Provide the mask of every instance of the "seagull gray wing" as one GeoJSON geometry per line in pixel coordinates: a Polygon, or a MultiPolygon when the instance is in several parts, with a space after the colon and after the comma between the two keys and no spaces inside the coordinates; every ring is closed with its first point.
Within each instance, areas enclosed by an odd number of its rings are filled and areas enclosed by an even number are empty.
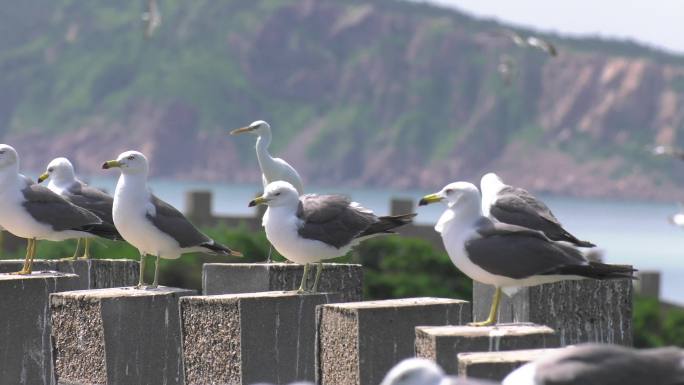
{"type": "Polygon", "coordinates": [[[296,214],[302,223],[298,230],[299,235],[304,238],[320,241],[337,248],[348,245],[353,239],[361,236],[373,224],[378,222],[378,218],[370,211],[352,203],[349,198],[339,195],[310,195],[301,196],[299,208],[296,214]]]}
{"type": "Polygon", "coordinates": [[[205,246],[208,244],[213,244],[213,240],[208,237],[197,229],[182,213],[172,206],[151,194],[151,203],[154,208],[154,212],[146,214],[147,218],[161,231],[176,240],[181,248],[186,248],[200,246],[205,246]]]}
{"type": "Polygon", "coordinates": [[[113,223],[112,212],[113,202],[113,198],[101,190],[90,186],[78,180],[62,193],[62,196],[79,207],[83,207],[92,212],[102,219],[105,223],[113,223]]]}
{"type": "Polygon", "coordinates": [[[494,222],[487,218],[482,217],[475,225],[476,235],[467,240],[464,245],[469,258],[472,262],[490,273],[516,279],[521,279],[537,275],[571,275],[599,279],[632,278],[634,269],[629,266],[613,265],[587,261],[579,250],[563,243],[550,240],[542,232],[510,224],[494,222]]]}
{"type": "Polygon", "coordinates": [[[591,247],[596,246],[589,242],[580,240],[563,228],[562,225],[546,205],[524,189],[506,186],[499,193],[496,199],[490,208],[490,215],[501,222],[524,227],[535,230],[542,231],[549,239],[557,241],[567,241],[581,247],[591,247]]]}
{"type": "Polygon", "coordinates": [[[27,186],[21,190],[24,198],[23,206],[32,217],[38,222],[49,225],[56,231],[73,230],[88,231],[85,229],[92,225],[99,225],[103,222],[96,215],[83,208],[74,205],[45,187],[37,184],[33,184],[27,186]]]}
{"type": "Polygon", "coordinates": [[[588,344],[564,349],[540,360],[536,364],[535,380],[541,385],[629,385],[654,384],[673,385],[684,384],[684,351],[673,347],[653,349],[637,350],[619,346],[598,344],[588,344]]]}

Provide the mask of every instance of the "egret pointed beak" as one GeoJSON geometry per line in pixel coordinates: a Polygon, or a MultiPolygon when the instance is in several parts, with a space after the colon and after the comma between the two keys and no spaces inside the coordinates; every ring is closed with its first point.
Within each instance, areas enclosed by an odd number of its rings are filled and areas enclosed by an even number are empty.
{"type": "Polygon", "coordinates": [[[423,197],[419,202],[419,206],[424,206],[433,203],[439,202],[443,200],[444,198],[437,193],[433,193],[435,194],[430,194],[423,197]]]}
{"type": "Polygon", "coordinates": [[[108,169],[116,167],[121,167],[121,163],[119,161],[115,160],[111,160],[104,162],[102,166],[102,169],[108,169]]]}
{"type": "Polygon", "coordinates": [[[253,207],[258,205],[265,204],[268,202],[268,199],[267,199],[262,196],[260,196],[249,202],[248,207],[253,207]]]}
{"type": "Polygon", "coordinates": [[[49,174],[47,172],[42,174],[37,178],[38,183],[40,183],[44,181],[49,178],[49,174]]]}
{"type": "Polygon", "coordinates": [[[230,135],[237,135],[248,132],[252,131],[257,128],[256,127],[246,126],[247,127],[243,127],[235,129],[231,131],[230,130],[230,135]]]}

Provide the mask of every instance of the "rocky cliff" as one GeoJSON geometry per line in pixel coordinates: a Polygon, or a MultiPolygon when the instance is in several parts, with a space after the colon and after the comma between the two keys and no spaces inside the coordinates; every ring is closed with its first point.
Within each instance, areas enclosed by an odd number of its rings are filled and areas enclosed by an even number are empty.
{"type": "Polygon", "coordinates": [[[496,23],[473,19],[458,12],[395,1],[226,1],[160,2],[164,22],[157,35],[145,41],[139,24],[140,4],[75,4],[71,2],[30,0],[22,11],[34,18],[5,14],[0,25],[13,25],[16,33],[0,41],[0,118],[3,140],[20,148],[25,168],[40,169],[51,158],[62,154],[74,159],[82,172],[97,173],[101,162],[128,148],[140,149],[152,157],[154,174],[161,176],[242,182],[259,180],[251,138],[228,137],[226,131],[258,119],[270,120],[274,133],[273,152],[294,164],[308,183],[434,188],[457,179],[475,179],[488,170],[498,171],[508,181],[537,191],[569,195],[669,199],[684,195],[684,163],[651,157],[645,148],[654,143],[684,146],[684,59],[627,43],[575,40],[551,36],[561,53],[556,58],[515,46],[496,23]],[[515,64],[509,85],[496,70],[504,54],[515,64]]]}

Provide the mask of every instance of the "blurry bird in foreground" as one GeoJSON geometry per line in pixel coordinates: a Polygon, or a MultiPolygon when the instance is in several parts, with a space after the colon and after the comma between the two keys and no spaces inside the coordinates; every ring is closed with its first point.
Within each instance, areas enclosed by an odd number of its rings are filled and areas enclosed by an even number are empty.
{"type": "Polygon", "coordinates": [[[145,24],[145,28],[144,35],[147,39],[151,38],[156,29],[161,25],[161,14],[156,0],[147,0],[147,11],[143,12],[142,16],[142,20],[145,24]]]}
{"type": "Polygon", "coordinates": [[[669,156],[683,160],[684,160],[684,150],[670,146],[660,145],[651,148],[651,153],[656,156],[669,156]]]}
{"type": "Polygon", "coordinates": [[[678,212],[668,217],[669,222],[673,225],[680,227],[684,227],[684,207],[682,203],[678,203],[678,208],[679,208],[678,212]]]}
{"type": "Polygon", "coordinates": [[[510,30],[506,30],[505,33],[517,46],[526,48],[530,47],[538,49],[544,52],[553,57],[556,57],[558,53],[554,45],[550,42],[544,39],[534,36],[529,36],[525,38],[517,32],[510,30]]]}

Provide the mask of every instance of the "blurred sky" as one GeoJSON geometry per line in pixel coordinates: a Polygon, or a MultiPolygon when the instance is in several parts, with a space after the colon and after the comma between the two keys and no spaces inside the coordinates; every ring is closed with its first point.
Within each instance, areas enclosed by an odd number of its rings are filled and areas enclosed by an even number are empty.
{"type": "Polygon", "coordinates": [[[628,39],[678,53],[684,53],[684,0],[678,0],[494,0],[423,0],[427,2],[453,6],[472,14],[497,19],[501,21],[542,30],[572,35],[598,35],[602,37],[628,39]]]}

